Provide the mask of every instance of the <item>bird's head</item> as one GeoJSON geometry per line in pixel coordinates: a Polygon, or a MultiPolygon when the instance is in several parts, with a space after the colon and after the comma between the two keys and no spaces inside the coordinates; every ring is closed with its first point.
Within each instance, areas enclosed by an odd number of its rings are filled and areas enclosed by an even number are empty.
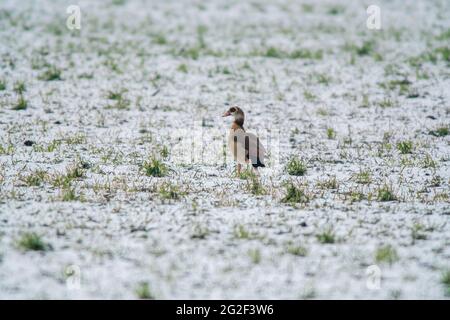
{"type": "Polygon", "coordinates": [[[237,106],[232,106],[234,107],[230,107],[227,111],[223,113],[222,117],[233,116],[234,118],[234,123],[235,121],[238,125],[242,126],[244,122],[244,112],[237,106]]]}

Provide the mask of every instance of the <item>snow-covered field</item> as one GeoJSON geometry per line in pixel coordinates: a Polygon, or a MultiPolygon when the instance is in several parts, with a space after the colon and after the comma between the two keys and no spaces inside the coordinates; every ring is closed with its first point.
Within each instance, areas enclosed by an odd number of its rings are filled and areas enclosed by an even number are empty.
{"type": "Polygon", "coordinates": [[[376,1],[381,10],[381,31],[366,28],[368,1],[146,1],[140,0],[76,1],[0,1],[0,299],[108,298],[207,299],[217,298],[294,299],[313,298],[444,299],[450,296],[450,43],[450,1],[376,1]],[[268,166],[257,176],[236,177],[230,155],[224,153],[230,121],[220,115],[232,105],[239,105],[246,113],[245,129],[257,133],[269,151],[268,166]],[[81,8],[81,30],[68,30],[66,8],[73,3],[81,8]],[[286,166],[290,162],[301,176],[290,175],[286,166]]]}

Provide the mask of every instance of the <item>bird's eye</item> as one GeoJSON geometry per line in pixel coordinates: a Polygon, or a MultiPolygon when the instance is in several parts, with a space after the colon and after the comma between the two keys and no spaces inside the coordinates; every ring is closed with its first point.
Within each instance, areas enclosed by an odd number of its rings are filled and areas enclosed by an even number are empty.
{"type": "Polygon", "coordinates": [[[236,108],[233,107],[228,110],[232,113],[236,112],[236,108]]]}

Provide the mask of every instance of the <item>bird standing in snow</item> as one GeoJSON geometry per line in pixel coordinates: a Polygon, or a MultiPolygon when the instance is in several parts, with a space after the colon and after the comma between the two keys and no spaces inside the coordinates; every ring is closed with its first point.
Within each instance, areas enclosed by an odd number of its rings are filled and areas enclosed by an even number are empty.
{"type": "Polygon", "coordinates": [[[222,115],[224,117],[233,116],[234,120],[231,127],[228,140],[228,145],[233,156],[237,164],[237,173],[240,174],[242,165],[252,164],[254,170],[256,171],[258,167],[265,167],[264,161],[265,153],[265,148],[260,142],[258,137],[254,134],[246,132],[243,126],[245,117],[243,112],[238,106],[232,107],[222,115]]]}

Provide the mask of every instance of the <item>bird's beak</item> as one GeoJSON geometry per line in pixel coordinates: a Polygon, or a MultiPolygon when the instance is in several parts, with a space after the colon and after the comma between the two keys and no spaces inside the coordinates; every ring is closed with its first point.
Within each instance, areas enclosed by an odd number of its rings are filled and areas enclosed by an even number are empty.
{"type": "Polygon", "coordinates": [[[222,117],[226,117],[231,115],[232,114],[228,111],[224,112],[226,113],[223,113],[222,117]]]}

